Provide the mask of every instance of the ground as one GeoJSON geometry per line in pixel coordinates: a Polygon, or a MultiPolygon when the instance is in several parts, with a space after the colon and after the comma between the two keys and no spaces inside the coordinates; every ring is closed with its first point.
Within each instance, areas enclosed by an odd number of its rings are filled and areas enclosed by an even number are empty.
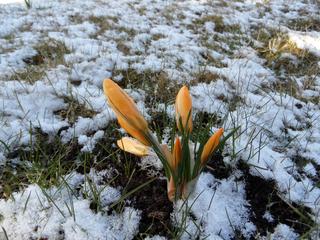
{"type": "Polygon", "coordinates": [[[184,0],[24,0],[0,0],[0,239],[229,239],[318,239],[320,230],[320,30],[320,3],[315,0],[184,0]],[[170,128],[174,123],[174,99],[180,87],[187,84],[192,95],[194,132],[206,130],[208,135],[223,126],[226,134],[236,127],[240,127],[233,137],[229,139],[223,151],[218,152],[209,162],[208,167],[199,177],[193,194],[185,201],[180,200],[173,204],[167,198],[167,185],[159,159],[153,156],[139,158],[119,150],[115,144],[118,138],[127,134],[119,127],[102,91],[102,80],[112,78],[134,99],[155,134],[163,143],[170,142],[170,128]]]}

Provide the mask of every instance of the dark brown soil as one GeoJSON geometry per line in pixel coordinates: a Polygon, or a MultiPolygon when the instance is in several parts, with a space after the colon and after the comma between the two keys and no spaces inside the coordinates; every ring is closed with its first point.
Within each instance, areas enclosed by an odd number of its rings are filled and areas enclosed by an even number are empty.
{"type": "MultiPolygon", "coordinates": [[[[266,180],[256,176],[251,175],[249,172],[249,168],[246,163],[240,161],[237,167],[243,171],[243,179],[245,182],[245,186],[247,197],[247,199],[251,206],[251,221],[255,224],[257,228],[257,232],[262,236],[266,236],[268,232],[273,232],[275,227],[280,223],[286,224],[294,229],[297,233],[302,234],[308,231],[309,227],[305,224],[312,223],[312,220],[308,218],[307,219],[303,219],[285,202],[280,198],[276,189],[277,189],[275,182],[270,180],[266,180]],[[263,216],[267,210],[270,212],[274,219],[272,222],[268,222],[263,216]]],[[[294,203],[290,203],[294,208],[298,209],[307,217],[305,213],[311,211],[305,207],[300,206],[294,203]]]]}
{"type": "Polygon", "coordinates": [[[29,57],[22,59],[26,64],[33,65],[39,65],[44,63],[44,61],[45,57],[40,53],[38,52],[37,54],[31,57],[29,57]]]}
{"type": "MultiPolygon", "coordinates": [[[[173,210],[173,204],[168,200],[167,193],[167,185],[166,180],[158,179],[150,183],[148,187],[144,188],[140,191],[133,195],[131,198],[133,201],[134,206],[142,211],[140,224],[139,227],[139,233],[135,238],[138,239],[144,237],[145,233],[152,236],[155,235],[159,235],[163,236],[170,237],[169,233],[172,228],[170,219],[170,215],[173,210]]],[[[143,179],[140,179],[139,183],[136,184],[142,184],[143,179]]]]}
{"type": "MultiPolygon", "coordinates": [[[[132,195],[128,197],[126,204],[140,210],[141,212],[141,218],[139,226],[139,233],[135,239],[140,239],[147,236],[160,235],[168,237],[169,229],[172,228],[170,219],[170,215],[173,209],[172,203],[168,200],[167,193],[167,183],[165,179],[157,178],[146,186],[132,194],[132,195]]],[[[126,192],[133,190],[150,180],[151,178],[146,170],[141,170],[137,163],[141,160],[131,155],[130,160],[132,163],[132,167],[135,171],[131,179],[124,174],[124,170],[118,165],[114,166],[118,170],[120,174],[111,185],[115,187],[126,186],[126,192]]]]}
{"type": "Polygon", "coordinates": [[[220,179],[224,179],[229,177],[232,172],[232,169],[224,164],[223,157],[218,151],[216,154],[214,154],[212,158],[208,161],[207,166],[209,166],[203,170],[209,172],[214,175],[215,178],[220,179]]]}
{"type": "MultiPolygon", "coordinates": [[[[100,165],[95,166],[96,170],[109,169],[115,169],[118,175],[110,184],[112,186],[116,188],[122,187],[121,191],[122,193],[127,193],[137,188],[143,184],[154,178],[155,180],[130,195],[124,202],[125,206],[131,206],[141,211],[141,219],[139,225],[139,232],[135,237],[135,239],[143,239],[147,236],[151,236],[158,235],[170,238],[170,233],[173,228],[171,224],[170,215],[173,210],[173,204],[168,200],[167,193],[167,184],[166,180],[161,178],[161,173],[156,177],[151,177],[147,170],[142,170],[138,163],[140,162],[140,158],[128,153],[121,151],[120,150],[115,158],[102,160],[100,165]],[[129,173],[125,174],[126,170],[125,168],[130,169],[129,173]]],[[[117,149],[107,144],[110,143],[110,137],[105,137],[106,143],[101,142],[100,145],[106,146],[109,151],[113,152],[117,149]]],[[[95,153],[98,161],[109,154],[105,152],[99,147],[99,153],[95,153]]],[[[122,202],[110,209],[110,213],[113,211],[119,211],[120,205],[124,203],[122,202]]],[[[110,179],[105,179],[106,182],[110,182],[110,179]]]]}

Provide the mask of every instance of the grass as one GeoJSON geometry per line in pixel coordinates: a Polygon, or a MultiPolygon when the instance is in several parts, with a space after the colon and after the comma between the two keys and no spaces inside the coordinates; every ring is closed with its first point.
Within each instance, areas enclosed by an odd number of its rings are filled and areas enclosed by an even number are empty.
{"type": "Polygon", "coordinates": [[[45,77],[46,75],[46,71],[59,65],[67,65],[64,59],[64,55],[70,53],[66,46],[62,42],[54,40],[50,40],[45,42],[40,43],[33,48],[37,51],[37,54],[31,57],[23,59],[23,60],[27,65],[23,70],[14,72],[13,75],[11,75],[9,80],[13,80],[24,81],[30,84],[33,84],[37,81],[45,77]]]}
{"type": "Polygon", "coordinates": [[[320,31],[320,18],[312,17],[301,17],[303,18],[298,18],[294,19],[289,22],[288,27],[294,30],[299,31],[306,31],[304,32],[311,31],[320,31]]]}
{"type": "Polygon", "coordinates": [[[273,32],[269,33],[263,30],[256,34],[257,40],[262,42],[264,46],[256,49],[260,54],[266,61],[266,65],[271,68],[279,75],[284,71],[290,75],[301,76],[310,75],[314,72],[318,72],[320,70],[317,66],[318,58],[314,55],[308,51],[303,49],[298,48],[296,44],[291,41],[289,37],[281,33],[273,32]],[[293,59],[289,57],[292,55],[293,59]]]}
{"type": "MultiPolygon", "coordinates": [[[[30,130],[30,145],[21,147],[11,150],[9,147],[5,153],[8,159],[7,165],[0,169],[0,193],[0,197],[9,198],[14,191],[23,190],[28,184],[37,184],[44,190],[53,186],[59,186],[65,184],[64,177],[69,173],[75,171],[85,174],[92,168],[102,169],[105,165],[105,157],[114,159],[115,153],[110,153],[109,147],[105,144],[101,146],[99,151],[97,149],[92,153],[80,152],[81,146],[77,144],[77,139],[73,139],[67,143],[62,142],[60,136],[50,137],[42,132],[38,129],[30,130]],[[97,159],[95,162],[92,162],[93,157],[97,159]],[[106,153],[105,149],[109,150],[106,153]]],[[[106,133],[111,134],[106,136],[108,139],[115,135],[115,125],[111,122],[107,127],[106,133]]]]}
{"type": "Polygon", "coordinates": [[[270,91],[276,91],[280,93],[287,94],[305,102],[309,102],[310,101],[317,104],[319,101],[319,97],[315,97],[311,99],[307,99],[301,96],[301,91],[309,89],[313,90],[315,86],[315,78],[319,75],[320,71],[318,64],[319,58],[313,54],[306,50],[298,48],[296,44],[290,40],[290,39],[287,35],[280,33],[275,30],[260,29],[252,35],[261,42],[263,46],[256,48],[260,56],[266,60],[265,65],[274,71],[278,76],[278,80],[271,86],[270,91]],[[301,87],[295,79],[303,78],[303,86],[301,87]]]}
{"type": "Polygon", "coordinates": [[[49,39],[50,40],[39,44],[34,47],[37,52],[39,53],[40,57],[44,58],[44,62],[51,68],[58,65],[66,65],[66,63],[64,59],[64,55],[70,53],[70,51],[63,42],[57,40],[49,39]]]}
{"type": "MultiPolygon", "coordinates": [[[[65,144],[59,143],[59,138],[50,143],[43,134],[38,133],[31,150],[20,149],[18,155],[25,162],[31,162],[31,166],[19,166],[5,169],[2,181],[6,183],[2,195],[7,198],[11,197],[12,192],[19,189],[23,189],[27,184],[34,183],[39,184],[44,190],[49,187],[61,184],[61,177],[68,173],[76,169],[85,174],[90,168],[94,168],[102,170],[110,168],[107,162],[113,162],[119,166],[119,163],[123,165],[121,170],[126,180],[121,184],[122,188],[122,195],[119,200],[111,204],[111,208],[117,212],[121,212],[131,199],[143,189],[148,188],[148,185],[152,183],[153,179],[137,186],[132,187],[131,182],[138,170],[134,166],[132,162],[138,160],[126,155],[119,155],[110,144],[119,134],[114,130],[117,124],[111,123],[103,142],[99,143],[93,153],[84,154],[80,152],[79,147],[74,141],[75,151],[69,148],[71,144],[65,144]],[[78,164],[62,163],[67,159],[69,153],[73,155],[71,161],[78,164]],[[12,175],[12,169],[19,169],[12,175]],[[53,150],[50,150],[51,145],[56,146],[53,150]],[[90,161],[95,158],[95,163],[90,161]]],[[[162,73],[146,72],[140,73],[130,68],[128,71],[117,71],[113,74],[122,74],[123,78],[121,84],[126,87],[143,89],[147,93],[146,96],[151,98],[148,104],[161,102],[172,103],[175,93],[170,96],[163,96],[162,92],[167,91],[168,85],[174,89],[178,86],[171,86],[168,77],[162,73]],[[154,89],[159,89],[157,93],[159,94],[154,94],[154,89]]],[[[69,120],[70,123],[74,123],[79,116],[87,117],[91,117],[97,114],[93,111],[88,109],[71,97],[64,100],[69,104],[67,108],[56,113],[62,117],[69,120]]],[[[101,204],[101,192],[104,188],[98,188],[91,178],[86,175],[87,192],[84,193],[85,197],[91,201],[91,209],[96,212],[101,212],[103,208],[101,204]]],[[[218,116],[205,113],[197,113],[195,117],[195,121],[194,131],[197,132],[200,128],[205,129],[203,136],[208,135],[210,126],[220,125],[222,121],[218,116]]],[[[152,113],[154,131],[162,138],[165,133],[165,129],[172,124],[172,120],[164,112],[152,113]]],[[[176,227],[170,230],[168,226],[168,231],[172,239],[178,239],[187,231],[185,223],[190,217],[190,211],[185,210],[182,214],[182,222],[177,222],[176,227]]],[[[204,76],[200,74],[198,82],[202,81],[209,83],[219,77],[209,74],[204,76]]],[[[115,184],[114,186],[120,186],[116,179],[109,179],[103,183],[105,186],[115,184]]],[[[236,98],[230,104],[231,108],[236,109],[241,100],[236,98]]],[[[259,154],[260,149],[252,149],[252,157],[259,154]]],[[[252,139],[260,136],[253,133],[252,139]]],[[[141,237],[148,234],[146,229],[146,233],[140,233],[141,237]]],[[[252,147],[249,142],[248,148],[252,147]]]]}
{"type": "MultiPolygon", "coordinates": [[[[91,208],[97,212],[102,210],[100,196],[103,188],[97,188],[96,184],[87,173],[93,168],[100,172],[108,166],[110,161],[117,165],[121,165],[126,171],[123,172],[128,180],[127,185],[130,183],[130,180],[135,171],[132,165],[132,158],[128,156],[124,159],[119,159],[119,155],[111,146],[109,139],[113,137],[116,133],[116,125],[112,122],[107,126],[105,139],[108,139],[109,145],[102,142],[98,143],[98,147],[94,149],[93,153],[80,152],[81,147],[77,142],[77,138],[68,143],[63,143],[58,135],[53,139],[37,130],[31,134],[29,146],[20,147],[12,151],[8,151],[6,154],[9,158],[8,162],[4,168],[0,169],[0,184],[2,187],[0,190],[0,197],[11,198],[14,191],[22,190],[30,184],[38,184],[43,191],[54,186],[60,186],[66,184],[65,177],[67,174],[75,171],[84,174],[87,189],[84,189],[84,197],[91,199],[91,208]],[[14,159],[20,159],[16,162],[14,159]],[[127,163],[122,165],[123,161],[127,163]],[[95,159],[94,163],[91,159],[95,159]]],[[[127,192],[124,187],[123,194],[119,200],[111,206],[115,206],[121,203],[125,204],[124,200],[137,191],[151,182],[151,181],[127,192]]],[[[105,186],[110,185],[118,176],[118,174],[105,182],[105,186]]]]}
{"type": "MultiPolygon", "coordinates": [[[[192,24],[188,25],[188,28],[196,34],[199,34],[201,41],[201,45],[207,49],[211,50],[230,56],[234,56],[234,51],[239,49],[241,46],[249,44],[250,40],[245,33],[243,33],[241,26],[238,24],[227,24],[224,19],[224,15],[214,14],[206,14],[208,15],[203,15],[197,19],[193,20],[192,24]],[[213,32],[208,32],[205,26],[206,23],[213,23],[213,32]]],[[[212,65],[219,67],[224,67],[225,64],[213,58],[209,54],[205,54],[205,56],[203,56],[207,62],[208,65],[212,65]]],[[[222,7],[226,7],[223,4],[222,7]]],[[[223,3],[222,1],[218,3],[223,3]]]]}
{"type": "Polygon", "coordinates": [[[79,103],[73,96],[63,96],[65,103],[67,103],[67,107],[63,109],[54,112],[55,114],[60,116],[62,119],[66,119],[70,124],[74,124],[78,119],[80,117],[87,118],[91,118],[93,117],[98,113],[93,110],[88,108],[83,104],[79,103]]]}
{"type": "Polygon", "coordinates": [[[209,84],[216,81],[220,79],[225,79],[224,76],[221,75],[213,72],[208,71],[204,69],[204,70],[197,72],[199,73],[194,74],[194,80],[193,78],[190,82],[191,85],[195,85],[199,83],[204,83],[209,84]]]}
{"type": "Polygon", "coordinates": [[[200,134],[199,135],[204,139],[208,139],[210,137],[210,133],[209,129],[213,126],[219,126],[222,124],[222,120],[219,116],[215,114],[211,114],[204,112],[197,112],[195,115],[193,122],[194,121],[193,131],[200,134]]]}
{"type": "Polygon", "coordinates": [[[26,68],[21,71],[18,71],[14,72],[14,74],[10,76],[10,80],[13,80],[24,81],[30,84],[33,84],[37,81],[41,79],[45,76],[45,70],[41,68],[34,66],[27,66],[26,68]]]}
{"type": "Polygon", "coordinates": [[[197,222],[195,218],[192,213],[192,207],[197,200],[201,193],[200,193],[190,205],[189,205],[188,201],[184,201],[175,211],[175,213],[173,217],[173,220],[175,227],[171,233],[171,239],[182,239],[183,236],[186,236],[192,239],[196,239],[200,238],[201,231],[201,227],[197,222]],[[188,231],[188,224],[192,224],[197,227],[196,228],[196,232],[192,232],[188,231]]]}
{"type": "Polygon", "coordinates": [[[29,10],[32,6],[31,1],[29,0],[24,0],[26,6],[29,10]]]}
{"type": "Polygon", "coordinates": [[[223,16],[219,15],[208,15],[198,19],[194,22],[195,26],[200,25],[204,25],[206,22],[210,22],[214,23],[214,31],[219,32],[217,33],[230,32],[232,33],[241,32],[241,30],[240,25],[236,24],[232,24],[228,25],[224,23],[223,18],[223,16]]]}
{"type": "Polygon", "coordinates": [[[161,34],[157,33],[159,34],[153,34],[152,36],[152,40],[155,41],[162,39],[166,37],[165,35],[161,34]]]}
{"type": "Polygon", "coordinates": [[[115,22],[117,22],[117,18],[103,17],[105,16],[97,17],[99,16],[90,15],[88,19],[90,22],[95,24],[99,29],[95,34],[90,37],[94,38],[98,38],[100,35],[104,34],[105,31],[111,28],[112,24],[111,20],[115,22]]]}
{"type": "Polygon", "coordinates": [[[153,107],[160,103],[166,103],[173,102],[176,94],[181,85],[179,84],[175,84],[164,71],[155,72],[148,70],[140,72],[132,68],[128,68],[127,70],[114,70],[112,76],[122,76],[121,82],[119,83],[121,87],[125,88],[140,89],[146,92],[146,99],[145,101],[148,107],[153,107]],[[166,94],[162,93],[166,92],[166,94]]]}
{"type": "MultiPolygon", "coordinates": [[[[30,183],[38,184],[44,191],[48,188],[63,184],[63,176],[74,170],[85,175],[85,183],[87,187],[84,197],[91,201],[91,209],[97,213],[102,212],[101,197],[102,188],[98,188],[96,182],[89,176],[88,171],[93,168],[97,170],[114,169],[122,174],[105,180],[102,184],[121,188],[122,196],[115,202],[110,205],[111,210],[118,212],[135,200],[136,195],[158,182],[152,178],[143,184],[136,185],[136,178],[141,177],[140,170],[135,164],[139,160],[131,155],[119,153],[112,144],[120,135],[117,123],[111,122],[105,129],[105,136],[97,145],[92,153],[82,153],[76,139],[68,143],[62,143],[59,136],[49,137],[39,131],[33,132],[33,138],[29,146],[22,146],[13,151],[7,153],[10,157],[6,166],[0,169],[0,196],[6,198],[12,197],[12,192],[23,189],[30,183]]],[[[266,91],[287,94],[303,101],[319,104],[320,98],[305,99],[300,95],[301,90],[316,89],[316,77],[319,76],[318,58],[309,52],[298,48],[288,37],[277,30],[266,29],[262,27],[252,34],[253,38],[260,42],[262,46],[253,46],[258,52],[259,56],[267,61],[265,65],[277,74],[278,81],[270,85],[266,91]],[[297,77],[304,77],[302,88],[296,80],[297,77]],[[289,55],[293,56],[295,60],[285,57],[289,55]]],[[[126,88],[139,89],[145,92],[145,101],[152,119],[151,126],[160,140],[166,136],[166,130],[174,124],[166,112],[166,106],[173,103],[177,91],[182,83],[175,84],[165,71],[154,72],[150,70],[140,72],[132,68],[125,70],[114,70],[112,76],[122,76],[121,85],[126,88]],[[154,109],[160,103],[164,103],[165,110],[161,111],[154,109]]],[[[244,46],[251,45],[238,24],[226,24],[222,15],[215,14],[198,17],[189,28],[199,34],[204,48],[234,57],[237,50],[244,46]],[[211,35],[201,33],[206,22],[213,22],[215,33],[211,35]]],[[[23,71],[14,73],[10,80],[21,80],[32,84],[46,76],[46,71],[59,65],[67,65],[64,59],[64,55],[70,52],[62,42],[51,40],[34,46],[38,54],[28,59],[24,59],[27,65],[23,71]]],[[[63,96],[67,108],[54,112],[73,125],[79,117],[92,118],[98,113],[72,96],[67,97],[63,96]]],[[[194,131],[204,130],[198,134],[205,138],[209,136],[209,127],[222,125],[223,119],[217,115],[200,112],[195,114],[194,131]]],[[[87,20],[97,26],[99,30],[90,38],[99,39],[107,30],[115,28],[114,23],[118,22],[118,18],[93,16],[86,18],[77,15],[69,17],[78,23],[87,20]]],[[[186,231],[186,220],[193,217],[190,211],[190,205],[180,209],[182,216],[174,228],[166,227],[172,239],[179,239],[186,231]]],[[[191,85],[202,83],[210,84],[218,80],[229,81],[226,78],[204,68],[193,75],[191,85]]],[[[289,22],[288,25],[291,29],[304,31],[319,30],[319,20],[314,18],[301,18],[289,22]]],[[[258,156],[265,143],[262,139],[258,148],[253,148],[253,141],[266,135],[257,128],[248,133],[249,139],[245,149],[250,151],[249,159],[258,156]]],[[[300,216],[299,221],[311,228],[301,236],[307,238],[311,231],[318,227],[309,220],[307,211],[288,202],[288,206],[300,216]]],[[[229,105],[228,111],[236,111],[245,101],[240,94],[231,99],[226,99],[222,94],[220,99],[229,105]]],[[[213,58],[208,52],[202,56],[208,66],[223,68],[228,66],[218,59],[213,58]]],[[[185,19],[184,15],[175,15],[176,8],[169,8],[164,16],[167,22],[172,23],[178,18],[185,19]]],[[[310,160],[297,155],[293,160],[300,171],[310,160]]],[[[131,55],[130,49],[122,40],[117,40],[117,48],[125,55],[131,55]]],[[[128,33],[129,38],[138,33],[134,30],[120,27],[116,30],[128,33]]],[[[155,222],[151,221],[149,229],[139,233],[140,237],[149,236],[155,222]]],[[[151,39],[156,41],[166,37],[161,34],[154,34],[151,39]]],[[[139,15],[144,15],[147,9],[143,7],[138,9],[139,15]]],[[[239,153],[231,151],[232,159],[237,160],[239,153]]],[[[8,41],[13,41],[15,36],[10,34],[4,38],[8,41]]],[[[219,5],[226,7],[228,3],[220,0],[219,5]]],[[[267,205],[272,207],[276,203],[270,200],[267,205]]],[[[177,69],[182,62],[176,61],[177,69]]],[[[267,11],[271,9],[264,7],[267,11]]],[[[301,131],[305,129],[294,129],[301,131]]],[[[231,142],[235,145],[236,141],[231,142]]]]}
{"type": "MultiPolygon", "coordinates": [[[[209,50],[213,50],[214,51],[233,58],[238,57],[236,54],[238,50],[245,46],[249,46],[251,41],[240,29],[236,28],[232,28],[230,31],[225,34],[215,33],[217,34],[206,33],[201,36],[202,45],[209,50]]],[[[226,64],[214,58],[209,55],[205,56],[208,65],[212,65],[218,67],[226,67],[226,64]]]]}
{"type": "Polygon", "coordinates": [[[270,65],[270,62],[277,60],[279,60],[281,56],[285,53],[289,53],[297,57],[299,59],[307,61],[305,62],[307,63],[313,60],[314,56],[311,55],[308,51],[298,48],[296,44],[289,39],[288,37],[284,36],[280,36],[269,39],[268,44],[265,48],[260,51],[268,62],[270,65]]]}
{"type": "Polygon", "coordinates": [[[13,43],[15,38],[15,35],[13,34],[8,34],[4,36],[3,39],[9,42],[9,43],[13,43]]]}
{"type": "Polygon", "coordinates": [[[47,188],[59,184],[61,177],[74,169],[76,165],[76,160],[78,155],[82,155],[79,151],[79,146],[73,141],[68,144],[62,143],[59,136],[58,136],[53,139],[49,140],[48,136],[38,131],[31,134],[31,142],[29,146],[22,147],[7,153],[7,156],[13,159],[19,159],[19,161],[9,160],[7,165],[1,170],[2,174],[0,176],[0,183],[3,187],[1,194],[4,198],[9,198],[14,191],[21,190],[29,184],[37,184],[43,188],[47,188]]]}

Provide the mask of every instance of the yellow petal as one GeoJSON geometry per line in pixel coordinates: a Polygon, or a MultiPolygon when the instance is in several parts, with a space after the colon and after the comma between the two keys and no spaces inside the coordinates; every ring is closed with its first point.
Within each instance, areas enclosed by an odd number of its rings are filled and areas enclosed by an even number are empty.
{"type": "Polygon", "coordinates": [[[192,130],[192,100],[187,87],[183,86],[179,91],[177,95],[175,104],[176,112],[176,121],[178,129],[182,132],[182,131],[184,129],[187,131],[191,132],[192,130]],[[181,122],[182,124],[182,129],[181,128],[181,122]]]}
{"type": "Polygon", "coordinates": [[[146,156],[150,154],[150,148],[142,144],[138,141],[132,138],[126,137],[124,137],[117,141],[117,143],[118,147],[123,150],[127,152],[131,153],[137,156],[146,156]]]}
{"type": "Polygon", "coordinates": [[[149,141],[147,139],[145,133],[136,128],[135,128],[130,124],[121,116],[123,115],[116,114],[118,121],[119,125],[128,133],[133,137],[142,143],[147,146],[149,146],[151,145],[149,141]]]}
{"type": "Polygon", "coordinates": [[[125,91],[120,88],[117,84],[110,79],[106,79],[103,83],[104,92],[107,98],[110,105],[115,112],[119,123],[130,135],[137,139],[141,142],[149,146],[150,144],[147,138],[149,129],[148,130],[148,125],[146,121],[142,115],[139,111],[134,102],[128,95],[125,91]]]}
{"type": "Polygon", "coordinates": [[[182,149],[180,139],[177,137],[175,141],[174,147],[173,150],[173,162],[172,167],[175,171],[176,170],[181,160],[182,153],[182,149]]]}
{"type": "Polygon", "coordinates": [[[202,152],[201,157],[201,164],[204,165],[217,146],[218,146],[220,137],[222,136],[224,130],[222,129],[224,128],[220,128],[216,133],[211,136],[205,145],[202,152]]]}

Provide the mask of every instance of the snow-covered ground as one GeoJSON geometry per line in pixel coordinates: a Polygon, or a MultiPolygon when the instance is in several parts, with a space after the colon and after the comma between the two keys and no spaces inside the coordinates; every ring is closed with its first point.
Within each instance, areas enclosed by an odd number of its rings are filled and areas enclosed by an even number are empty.
{"type": "MultiPolygon", "coordinates": [[[[246,238],[260,237],[252,217],[251,203],[247,196],[243,173],[236,168],[241,160],[250,165],[250,174],[274,181],[279,195],[284,201],[309,208],[311,217],[316,226],[320,220],[320,172],[320,27],[320,6],[317,1],[273,0],[243,0],[235,1],[213,0],[139,0],[31,0],[31,8],[27,8],[24,1],[0,0],[0,170],[8,164],[19,159],[7,157],[10,152],[32,143],[35,130],[52,137],[58,134],[65,145],[76,137],[82,152],[91,152],[104,136],[109,122],[115,120],[115,116],[107,105],[102,89],[102,79],[111,78],[120,82],[125,78],[126,72],[133,72],[139,76],[150,73],[160,73],[176,84],[186,83],[190,86],[195,112],[208,112],[223,120],[223,126],[227,131],[241,125],[241,135],[233,142],[229,142],[224,153],[224,163],[234,169],[230,177],[221,180],[209,173],[204,173],[200,176],[194,195],[189,200],[194,219],[186,218],[186,233],[182,234],[182,239],[193,239],[195,233],[202,239],[234,239],[239,232],[246,238]],[[70,99],[89,111],[90,115],[82,115],[82,110],[73,122],[59,114],[70,107],[70,99]]],[[[69,173],[63,186],[52,186],[45,190],[34,184],[27,186],[8,199],[0,199],[0,239],[58,239],[133,239],[139,230],[140,211],[126,206],[122,213],[108,214],[109,205],[120,198],[119,189],[99,185],[99,179],[95,182],[103,197],[103,211],[96,213],[90,209],[90,197],[84,176],[78,173],[69,173]],[[76,195],[73,191],[74,187],[80,189],[76,195]]],[[[126,89],[149,120],[153,110],[146,103],[148,91],[129,84],[126,89]]],[[[272,239],[297,239],[300,235],[290,226],[280,222],[268,236],[272,239]]],[[[178,202],[174,208],[171,219],[182,218],[180,208],[183,204],[178,202]]],[[[92,169],[90,173],[94,179],[102,177],[92,169]]],[[[163,239],[159,236],[149,236],[145,239],[163,239]]],[[[266,212],[267,219],[278,218],[266,212]]],[[[312,226],[311,231],[316,231],[317,227],[312,226]]],[[[168,116],[172,112],[169,105],[168,116]]]]}

